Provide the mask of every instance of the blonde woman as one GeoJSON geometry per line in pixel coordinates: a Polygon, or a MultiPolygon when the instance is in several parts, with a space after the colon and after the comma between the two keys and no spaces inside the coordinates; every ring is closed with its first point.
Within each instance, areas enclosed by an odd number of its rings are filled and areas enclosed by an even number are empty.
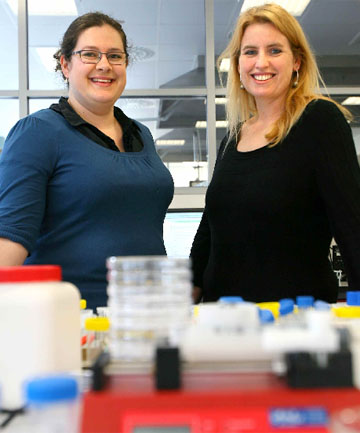
{"type": "Polygon", "coordinates": [[[232,39],[221,57],[229,57],[231,63],[227,84],[227,102],[228,133],[222,142],[212,180],[207,191],[205,211],[191,250],[194,275],[194,300],[214,301],[224,295],[239,295],[250,302],[270,301],[307,294],[329,302],[336,302],[338,295],[337,281],[328,259],[330,242],[334,236],[342,253],[351,289],[360,291],[360,172],[349,122],[350,113],[334,101],[320,94],[319,85],[321,79],[314,56],[299,23],[285,10],[276,4],[267,4],[246,10],[239,18],[232,39]]]}

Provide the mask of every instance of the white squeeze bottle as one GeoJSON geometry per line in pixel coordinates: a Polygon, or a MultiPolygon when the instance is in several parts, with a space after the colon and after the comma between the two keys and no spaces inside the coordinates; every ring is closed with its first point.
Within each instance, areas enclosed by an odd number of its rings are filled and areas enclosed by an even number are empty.
{"type": "Polygon", "coordinates": [[[73,284],[61,281],[61,268],[57,266],[30,266],[24,266],[4,267],[0,268],[0,345],[1,349],[0,364],[0,386],[2,394],[2,409],[11,410],[17,410],[24,406],[25,402],[23,390],[24,382],[33,376],[45,374],[81,371],[80,328],[80,292],[73,284]]]}

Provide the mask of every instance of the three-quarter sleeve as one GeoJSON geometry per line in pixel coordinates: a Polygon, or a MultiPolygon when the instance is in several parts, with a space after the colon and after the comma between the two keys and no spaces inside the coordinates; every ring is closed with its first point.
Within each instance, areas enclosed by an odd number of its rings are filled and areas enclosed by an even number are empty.
{"type": "Polygon", "coordinates": [[[43,121],[32,116],[28,116],[17,123],[10,132],[5,142],[0,161],[0,236],[21,244],[31,253],[38,237],[46,206],[46,197],[48,181],[52,175],[56,160],[57,147],[53,144],[49,126],[43,121]]]}
{"type": "Polygon", "coordinates": [[[315,150],[316,176],[322,199],[325,205],[334,237],[339,247],[344,263],[350,288],[354,290],[360,290],[360,170],[351,129],[343,114],[336,105],[330,102],[318,100],[314,112],[315,127],[314,132],[317,136],[317,146],[315,150]]]}

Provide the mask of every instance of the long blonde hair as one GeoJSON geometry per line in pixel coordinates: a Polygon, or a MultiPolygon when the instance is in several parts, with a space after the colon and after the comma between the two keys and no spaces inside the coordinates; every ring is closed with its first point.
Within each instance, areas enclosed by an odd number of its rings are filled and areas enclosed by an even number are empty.
{"type": "Polygon", "coordinates": [[[320,94],[320,83],[325,87],[314,56],[304,33],[298,21],[281,6],[272,3],[250,8],[242,13],[239,17],[232,37],[228,45],[217,61],[219,71],[222,59],[230,57],[230,65],[227,82],[227,102],[226,111],[228,123],[229,139],[237,137],[241,123],[258,113],[254,97],[241,87],[238,65],[242,40],[246,29],[252,24],[259,23],[270,23],[286,37],[289,42],[294,58],[300,60],[299,76],[297,80],[297,86],[293,87],[293,81],[290,83],[285,102],[285,109],[281,116],[273,125],[271,129],[265,136],[272,147],[282,141],[299,118],[308,103],[314,99],[325,99],[334,102],[344,114],[347,119],[352,119],[350,112],[331,98],[320,94]]]}

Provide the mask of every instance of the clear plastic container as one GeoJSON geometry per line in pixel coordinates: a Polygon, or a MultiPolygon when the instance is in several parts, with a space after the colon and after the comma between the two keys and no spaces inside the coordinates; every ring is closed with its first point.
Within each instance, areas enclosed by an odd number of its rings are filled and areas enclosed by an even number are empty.
{"type": "Polygon", "coordinates": [[[104,306],[100,306],[96,308],[96,312],[99,317],[108,317],[109,315],[109,308],[104,306]]]}
{"type": "Polygon", "coordinates": [[[47,376],[30,380],[26,385],[27,417],[28,426],[27,433],[78,433],[80,430],[80,403],[78,387],[76,379],[70,376],[64,375],[58,375],[54,376],[47,376]]]}
{"type": "Polygon", "coordinates": [[[86,342],[83,347],[85,350],[85,357],[84,362],[92,364],[98,356],[103,351],[108,349],[108,339],[110,324],[108,317],[92,317],[85,320],[85,324],[86,336],[86,342]]]}
{"type": "Polygon", "coordinates": [[[245,331],[257,329],[260,327],[260,323],[259,310],[255,303],[247,302],[225,302],[207,302],[198,305],[198,311],[196,319],[197,325],[207,329],[210,329],[217,333],[241,333],[245,331]]]}
{"type": "Polygon", "coordinates": [[[278,317],[277,325],[284,327],[293,326],[297,324],[298,322],[296,315],[294,312],[295,304],[293,299],[289,298],[284,298],[279,300],[279,319],[278,317]]]}
{"type": "Polygon", "coordinates": [[[152,361],[156,345],[164,341],[171,345],[178,345],[184,330],[191,320],[191,291],[192,287],[191,280],[190,262],[188,259],[170,258],[163,256],[130,256],[126,257],[111,257],[107,259],[108,277],[108,296],[109,318],[111,323],[109,348],[112,359],[152,361]]]}

